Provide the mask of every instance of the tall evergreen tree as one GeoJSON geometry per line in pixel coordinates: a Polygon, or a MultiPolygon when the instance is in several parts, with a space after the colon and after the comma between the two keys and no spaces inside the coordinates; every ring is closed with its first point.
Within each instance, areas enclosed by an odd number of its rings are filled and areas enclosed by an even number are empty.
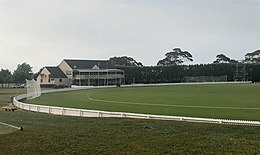
{"type": "Polygon", "coordinates": [[[245,58],[244,62],[247,63],[260,63],[260,50],[257,50],[251,53],[247,53],[245,56],[245,58]]]}
{"type": "Polygon", "coordinates": [[[192,56],[188,51],[183,51],[179,48],[174,48],[173,51],[169,52],[168,52],[164,55],[167,56],[163,59],[159,61],[158,61],[157,65],[161,66],[174,65],[178,65],[182,64],[186,61],[193,61],[192,56]]]}
{"type": "Polygon", "coordinates": [[[13,75],[15,84],[16,83],[25,83],[25,79],[30,79],[34,78],[31,76],[33,75],[32,72],[32,67],[28,64],[24,62],[25,63],[19,64],[18,64],[17,68],[14,72],[13,75]]]}
{"type": "Polygon", "coordinates": [[[236,63],[239,62],[233,59],[230,59],[230,58],[223,54],[219,54],[216,56],[216,60],[212,63],[216,63],[214,64],[219,63],[236,63]]]}
{"type": "Polygon", "coordinates": [[[11,83],[13,81],[13,77],[11,73],[12,72],[7,69],[1,69],[0,74],[0,83],[2,84],[2,88],[3,88],[3,84],[6,83],[11,83]]]}
{"type": "Polygon", "coordinates": [[[130,66],[134,67],[132,66],[136,66],[140,67],[144,65],[140,62],[138,62],[134,59],[131,57],[123,56],[121,57],[113,57],[109,59],[109,60],[113,66],[130,66]]]}

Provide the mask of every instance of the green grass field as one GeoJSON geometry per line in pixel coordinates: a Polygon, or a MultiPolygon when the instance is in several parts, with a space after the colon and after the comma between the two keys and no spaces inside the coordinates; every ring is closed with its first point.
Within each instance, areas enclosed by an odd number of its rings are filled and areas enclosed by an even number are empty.
{"type": "Polygon", "coordinates": [[[190,85],[168,86],[146,87],[111,88],[101,89],[96,89],[80,91],[65,92],[59,93],[45,94],[36,99],[28,101],[30,103],[45,105],[50,105],[63,107],[80,108],[99,110],[140,113],[183,116],[188,116],[212,118],[239,119],[244,120],[260,120],[260,84],[222,84],[220,85],[190,85]]]}
{"type": "Polygon", "coordinates": [[[198,123],[152,120],[127,119],[123,118],[87,118],[58,116],[31,112],[20,110],[13,112],[6,112],[1,107],[9,100],[9,96],[17,94],[17,90],[13,89],[12,90],[0,89],[0,116],[0,121],[14,125],[24,127],[23,131],[16,130],[5,133],[1,132],[2,128],[0,128],[0,154],[6,155],[19,154],[91,154],[95,155],[106,154],[111,154],[115,155],[120,154],[146,155],[155,154],[243,154],[260,154],[260,127],[245,126],[225,125],[198,123]]]}

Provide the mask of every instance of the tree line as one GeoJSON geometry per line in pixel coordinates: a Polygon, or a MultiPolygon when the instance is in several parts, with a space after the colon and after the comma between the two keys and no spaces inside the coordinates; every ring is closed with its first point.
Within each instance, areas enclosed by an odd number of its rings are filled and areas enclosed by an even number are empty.
{"type": "Polygon", "coordinates": [[[207,64],[185,65],[179,65],[159,66],[155,66],[133,67],[117,67],[125,71],[125,84],[138,83],[169,83],[186,82],[185,77],[211,76],[223,76],[223,75],[227,76],[227,81],[247,81],[260,82],[260,64],[236,64],[221,63],[217,64],[207,64]]]}
{"type": "MultiPolygon", "coordinates": [[[[179,48],[174,48],[173,50],[166,53],[164,59],[158,61],[157,66],[145,66],[140,62],[138,62],[133,58],[125,56],[119,57],[111,57],[109,60],[111,64],[117,68],[124,70],[126,78],[125,81],[127,84],[134,83],[156,83],[179,82],[185,82],[185,77],[208,76],[217,76],[226,75],[228,81],[243,80],[248,80],[256,82],[260,82],[260,49],[253,52],[246,54],[244,60],[240,61],[232,59],[223,54],[218,54],[215,61],[210,64],[183,65],[183,63],[189,61],[193,61],[192,54],[187,51],[183,51],[179,48]]],[[[25,62],[21,64],[18,64],[16,68],[13,73],[7,69],[0,69],[0,82],[3,88],[3,83],[13,83],[20,84],[25,83],[25,79],[35,79],[40,72],[34,74],[30,65],[25,62]]]]}
{"type": "Polygon", "coordinates": [[[8,69],[1,69],[0,72],[0,79],[1,87],[3,87],[3,84],[7,84],[12,83],[21,84],[25,83],[25,79],[33,79],[34,77],[34,75],[32,71],[32,67],[28,64],[24,62],[25,63],[19,64],[18,64],[16,69],[15,69],[13,73],[8,69]]]}
{"type": "Polygon", "coordinates": [[[260,82],[260,49],[246,54],[244,60],[240,61],[230,58],[223,54],[218,54],[214,63],[208,64],[182,65],[183,63],[189,61],[193,61],[192,54],[187,51],[183,51],[179,48],[175,48],[165,54],[165,59],[159,60],[156,66],[143,66],[141,62],[137,62],[137,61],[130,57],[116,57],[110,58],[111,63],[118,68],[124,70],[126,79],[125,80],[126,84],[135,83],[157,83],[180,82],[186,82],[184,77],[214,76],[221,76],[225,75],[227,77],[226,81],[247,81],[260,82]]]}

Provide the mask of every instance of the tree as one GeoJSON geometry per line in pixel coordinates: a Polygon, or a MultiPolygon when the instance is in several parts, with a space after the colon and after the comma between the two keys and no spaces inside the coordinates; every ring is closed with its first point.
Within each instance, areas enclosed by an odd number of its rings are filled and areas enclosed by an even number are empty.
{"type": "Polygon", "coordinates": [[[260,63],[260,50],[257,50],[251,53],[247,53],[245,56],[245,58],[244,62],[247,63],[260,63]]]}
{"type": "Polygon", "coordinates": [[[174,65],[179,65],[185,62],[186,61],[193,61],[192,56],[188,51],[183,51],[179,48],[174,48],[172,52],[169,52],[165,54],[166,58],[162,59],[163,60],[158,61],[157,65],[161,66],[174,65]]]}
{"type": "Polygon", "coordinates": [[[239,62],[233,59],[231,59],[223,54],[220,54],[215,57],[217,58],[213,63],[217,64],[220,63],[235,63],[239,62]]]}
{"type": "Polygon", "coordinates": [[[32,79],[32,68],[29,64],[25,63],[21,63],[23,64],[18,64],[17,68],[14,72],[13,75],[15,84],[16,83],[25,83],[25,79],[32,79]]]}
{"type": "Polygon", "coordinates": [[[11,73],[12,72],[7,69],[1,69],[0,74],[0,82],[2,83],[2,87],[3,89],[3,84],[5,83],[9,83],[8,84],[12,82],[13,78],[11,73]]]}
{"type": "Polygon", "coordinates": [[[136,66],[140,67],[144,65],[140,62],[137,62],[137,61],[130,57],[124,56],[121,57],[113,57],[109,59],[109,60],[113,66],[126,66],[131,67],[129,66],[133,67],[131,66],[136,66]]]}

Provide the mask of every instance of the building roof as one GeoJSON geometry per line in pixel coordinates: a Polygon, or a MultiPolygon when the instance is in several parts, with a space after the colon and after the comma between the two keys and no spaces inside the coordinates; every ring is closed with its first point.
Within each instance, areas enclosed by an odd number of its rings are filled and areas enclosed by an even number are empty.
{"type": "Polygon", "coordinates": [[[67,77],[62,71],[59,67],[45,67],[50,73],[51,74],[53,78],[67,78],[67,77]]]}
{"type": "Polygon", "coordinates": [[[73,69],[91,69],[95,68],[95,70],[98,66],[99,69],[112,69],[114,68],[111,64],[109,60],[76,60],[68,59],[64,59],[65,62],[73,69]]]}

